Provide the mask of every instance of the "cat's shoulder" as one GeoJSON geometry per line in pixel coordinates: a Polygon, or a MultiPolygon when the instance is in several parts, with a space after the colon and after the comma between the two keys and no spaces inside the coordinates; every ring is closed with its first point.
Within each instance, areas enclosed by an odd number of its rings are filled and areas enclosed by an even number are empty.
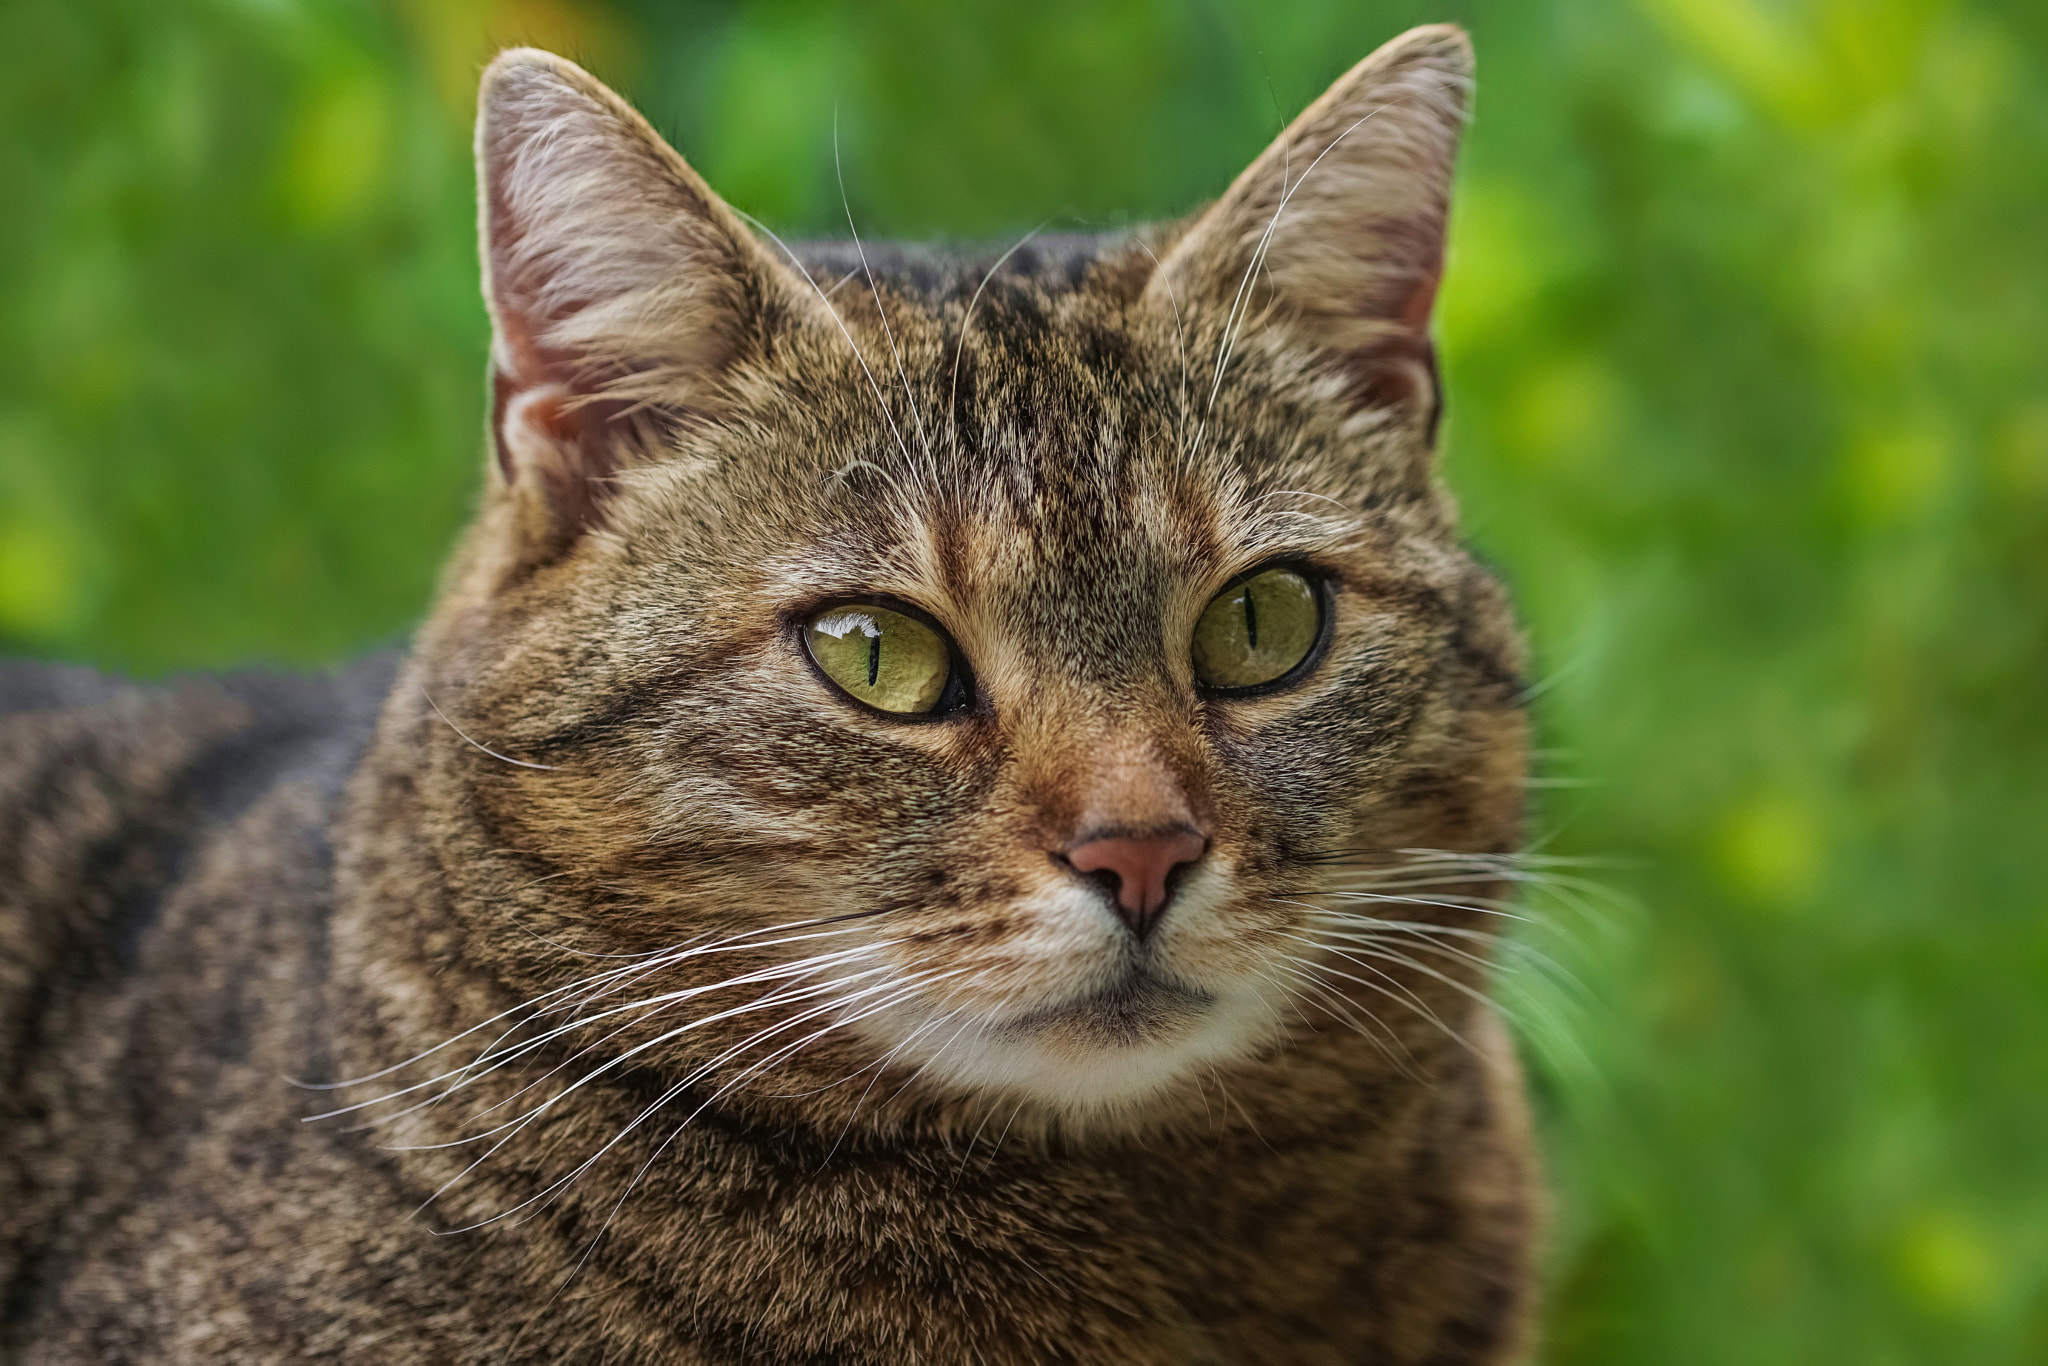
{"type": "Polygon", "coordinates": [[[396,659],[384,656],[334,673],[250,672],[139,683],[71,666],[0,662],[0,1072],[9,1078],[0,1107],[0,1267],[11,1308],[0,1326],[0,1359],[21,1333],[60,1332],[67,1317],[128,1311],[88,1310],[92,1275],[67,1271],[101,1257],[137,1286],[140,1265],[104,1227],[112,1211],[144,1209],[136,1218],[166,1218],[193,1180],[188,1139],[240,1113],[255,1074],[268,1098],[278,1071],[304,1062],[291,1052],[291,1005],[316,1000],[332,858],[328,832],[394,674],[396,659]]]}
{"type": "Polygon", "coordinates": [[[383,654],[338,671],[300,674],[254,671],[141,683],[73,666],[0,660],[0,1005],[61,962],[100,958],[137,934],[200,844],[281,783],[307,780],[336,795],[366,743],[396,668],[396,656],[383,654]]]}
{"type": "Polygon", "coordinates": [[[386,652],[334,671],[295,673],[265,670],[182,676],[155,683],[137,682],[76,665],[0,660],[0,847],[22,857],[41,856],[120,816],[217,814],[277,779],[284,771],[334,758],[334,751],[360,752],[395,675],[398,656],[386,652]],[[33,830],[35,848],[20,844],[33,830]]]}

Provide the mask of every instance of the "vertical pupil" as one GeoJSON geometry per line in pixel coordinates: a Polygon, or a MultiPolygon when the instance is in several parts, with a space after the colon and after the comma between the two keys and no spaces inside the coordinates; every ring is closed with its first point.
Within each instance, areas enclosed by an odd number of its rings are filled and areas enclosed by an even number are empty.
{"type": "Polygon", "coordinates": [[[1251,648],[1256,649],[1258,645],[1257,617],[1254,594],[1250,585],[1246,585],[1242,597],[1248,643],[1251,648]]]}
{"type": "Polygon", "coordinates": [[[869,647],[867,667],[868,685],[871,688],[875,686],[878,678],[882,646],[881,635],[877,634],[869,638],[869,647]]]}

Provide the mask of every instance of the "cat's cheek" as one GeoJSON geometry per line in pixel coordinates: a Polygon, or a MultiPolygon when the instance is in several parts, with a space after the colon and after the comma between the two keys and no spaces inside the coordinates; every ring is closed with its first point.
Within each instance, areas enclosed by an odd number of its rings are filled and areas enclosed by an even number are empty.
{"type": "Polygon", "coordinates": [[[1001,907],[985,905],[963,908],[962,914],[982,923],[999,918],[1003,933],[966,937],[952,966],[969,974],[948,996],[961,1001],[989,1020],[1001,1021],[1103,988],[1123,966],[1116,945],[1122,930],[1097,890],[1056,875],[1044,877],[1032,892],[1001,907]]]}
{"type": "Polygon", "coordinates": [[[920,1053],[960,1034],[979,1035],[1004,1028],[1013,1019],[1101,990],[1113,980],[1118,965],[1112,946],[1116,923],[1091,888],[1049,882],[1029,894],[994,903],[963,904],[916,933],[896,936],[884,949],[891,978],[910,987],[902,999],[862,1020],[859,1033],[880,1052],[920,1053]]]}

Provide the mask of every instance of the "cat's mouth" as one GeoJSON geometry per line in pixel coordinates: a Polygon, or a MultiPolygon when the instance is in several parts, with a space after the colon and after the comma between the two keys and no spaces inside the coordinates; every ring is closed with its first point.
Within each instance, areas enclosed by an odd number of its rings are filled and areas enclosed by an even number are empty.
{"type": "MultiPolygon", "coordinates": [[[[1088,984],[1046,1001],[1012,1001],[1009,1009],[934,1042],[920,1062],[934,1080],[979,1091],[1009,1092],[1041,1101],[1071,1115],[1122,1109],[1158,1092],[1194,1069],[1241,1057],[1258,1036],[1259,1023],[1269,1012],[1255,995],[1193,981],[1135,954],[1121,962],[1100,963],[1088,984]]],[[[925,1018],[888,1040],[897,1049],[912,1048],[938,1029],[925,1018]]]]}
{"type": "Polygon", "coordinates": [[[1127,1046],[1157,1041],[1161,1034],[1191,1026],[1214,1006],[1214,996],[1197,988],[1167,979],[1141,966],[1133,966],[1119,981],[1069,1000],[1035,1009],[1002,1022],[994,1032],[1006,1038],[1044,1040],[1050,1036],[1098,1047],[1127,1046]]]}

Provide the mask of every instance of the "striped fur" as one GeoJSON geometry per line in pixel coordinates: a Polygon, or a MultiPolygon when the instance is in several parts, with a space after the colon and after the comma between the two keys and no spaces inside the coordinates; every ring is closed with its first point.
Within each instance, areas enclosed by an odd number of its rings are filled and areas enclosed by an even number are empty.
{"type": "Polygon", "coordinates": [[[4,1349],[26,1361],[163,1358],[742,1362],[1513,1362],[1528,1348],[1533,1168],[1512,1050],[1480,997],[1490,902],[1518,844],[1525,759],[1518,639],[1501,589],[1463,549],[1430,463],[1440,400],[1427,329],[1470,60],[1462,34],[1434,27],[1398,39],[1345,77],[1211,207],[1188,222],[1116,239],[1054,238],[979,257],[897,246],[797,246],[756,235],[613,94],[560,58],[508,52],[487,72],[478,139],[494,397],[485,502],[370,733],[362,706],[388,679],[373,667],[335,683],[195,683],[165,693],[21,674],[0,737],[0,1046],[7,1054],[4,1349]],[[805,662],[798,626],[818,606],[880,594],[948,631],[973,677],[969,707],[930,721],[889,720],[839,698],[805,662]],[[1205,698],[1187,655],[1195,617],[1232,577],[1270,561],[1303,567],[1327,588],[1327,650],[1299,684],[1256,699],[1205,698]],[[1191,823],[1206,839],[1151,939],[1138,942],[1058,852],[1099,820],[1191,823]],[[1398,886],[1414,952],[1358,957],[1328,931],[1346,888],[1398,886]]]}

